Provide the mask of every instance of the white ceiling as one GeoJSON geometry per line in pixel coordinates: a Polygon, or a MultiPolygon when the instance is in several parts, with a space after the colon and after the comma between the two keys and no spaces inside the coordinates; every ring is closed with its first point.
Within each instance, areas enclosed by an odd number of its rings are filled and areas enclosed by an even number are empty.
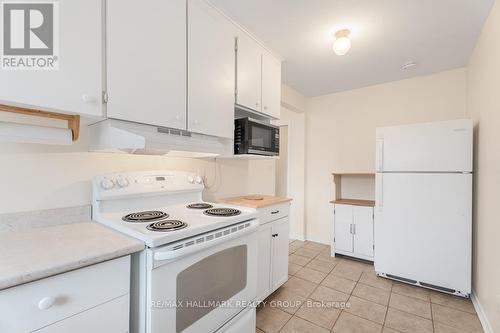
{"type": "Polygon", "coordinates": [[[330,93],[462,67],[466,64],[494,0],[212,0],[212,2],[252,32],[267,45],[283,57],[283,81],[308,97],[330,93]],[[348,27],[352,32],[352,49],[345,57],[336,56],[331,49],[332,39],[330,32],[348,27]],[[400,66],[409,61],[415,61],[419,64],[411,71],[402,71],[400,66]]]}

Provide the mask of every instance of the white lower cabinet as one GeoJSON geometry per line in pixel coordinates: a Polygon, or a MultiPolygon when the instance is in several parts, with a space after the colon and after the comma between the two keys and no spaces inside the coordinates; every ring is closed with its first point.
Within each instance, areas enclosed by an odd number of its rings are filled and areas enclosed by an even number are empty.
{"type": "MultiPolygon", "coordinates": [[[[257,289],[257,301],[261,301],[285,283],[288,279],[288,253],[289,231],[289,219],[288,214],[289,208],[289,204],[283,207],[286,208],[285,216],[275,220],[268,221],[260,226],[258,232],[258,266],[257,289]]],[[[264,209],[260,215],[266,214],[268,210],[264,209]]],[[[282,213],[283,206],[280,210],[282,213]]]]}
{"type": "Polygon", "coordinates": [[[2,319],[0,321],[0,332],[5,333],[48,332],[70,332],[74,333],[85,332],[98,332],[123,333],[128,332],[129,320],[130,276],[130,255],[119,258],[17,286],[0,291],[0,311],[2,319]]]}
{"type": "Polygon", "coordinates": [[[334,241],[333,248],[335,253],[351,256],[367,260],[373,260],[374,252],[374,224],[373,207],[358,206],[339,204],[334,204],[334,241]]]}
{"type": "Polygon", "coordinates": [[[38,333],[82,333],[95,332],[118,333],[125,333],[129,331],[129,295],[125,295],[96,307],[88,310],[66,319],[36,331],[38,333]]]}
{"type": "Polygon", "coordinates": [[[258,264],[257,287],[257,299],[260,301],[264,299],[268,294],[271,287],[271,257],[273,237],[272,236],[272,225],[270,222],[269,224],[260,226],[258,232],[258,264]]]}
{"type": "Polygon", "coordinates": [[[272,234],[273,240],[272,260],[271,285],[273,291],[283,284],[288,280],[288,255],[289,233],[289,218],[286,217],[273,222],[272,234]]]}

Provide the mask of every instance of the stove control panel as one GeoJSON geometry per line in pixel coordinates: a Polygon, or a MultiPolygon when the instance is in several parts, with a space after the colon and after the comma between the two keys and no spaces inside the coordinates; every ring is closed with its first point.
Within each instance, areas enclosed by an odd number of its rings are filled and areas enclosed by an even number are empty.
{"type": "Polygon", "coordinates": [[[116,180],[116,184],[121,188],[127,187],[130,184],[129,181],[126,177],[118,177],[116,180]]]}
{"type": "Polygon", "coordinates": [[[193,173],[181,171],[148,171],[146,172],[131,172],[116,174],[112,174],[95,177],[92,182],[94,197],[99,200],[110,199],[122,196],[131,196],[156,193],[169,192],[198,192],[203,190],[204,186],[202,177],[193,173]]]}
{"type": "Polygon", "coordinates": [[[105,190],[109,190],[113,188],[115,185],[114,181],[110,179],[106,178],[102,180],[101,180],[100,184],[101,188],[105,190]]]}

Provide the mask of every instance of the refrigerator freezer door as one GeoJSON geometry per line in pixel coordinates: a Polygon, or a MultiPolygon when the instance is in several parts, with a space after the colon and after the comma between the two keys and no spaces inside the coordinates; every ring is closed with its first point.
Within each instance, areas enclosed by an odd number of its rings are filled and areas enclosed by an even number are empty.
{"type": "Polygon", "coordinates": [[[392,127],[378,128],[376,146],[377,154],[376,172],[472,172],[472,155],[473,125],[472,120],[464,119],[449,121],[392,127]]]}
{"type": "Polygon", "coordinates": [[[428,174],[378,173],[376,179],[376,186],[381,188],[377,193],[375,212],[375,268],[377,272],[388,274],[459,291],[468,295],[471,291],[471,242],[472,174],[428,174]]]}

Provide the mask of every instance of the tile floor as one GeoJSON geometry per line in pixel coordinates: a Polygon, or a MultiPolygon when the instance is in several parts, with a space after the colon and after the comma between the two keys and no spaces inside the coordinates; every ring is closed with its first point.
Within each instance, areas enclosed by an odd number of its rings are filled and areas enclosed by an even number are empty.
{"type": "Polygon", "coordinates": [[[277,332],[290,333],[338,332],[345,333],[381,332],[385,333],[428,332],[444,333],[483,332],[472,303],[468,300],[380,278],[375,275],[373,265],[345,258],[331,258],[329,246],[312,242],[291,240],[289,244],[289,280],[258,307],[257,314],[257,333],[273,333],[277,332]]]}

